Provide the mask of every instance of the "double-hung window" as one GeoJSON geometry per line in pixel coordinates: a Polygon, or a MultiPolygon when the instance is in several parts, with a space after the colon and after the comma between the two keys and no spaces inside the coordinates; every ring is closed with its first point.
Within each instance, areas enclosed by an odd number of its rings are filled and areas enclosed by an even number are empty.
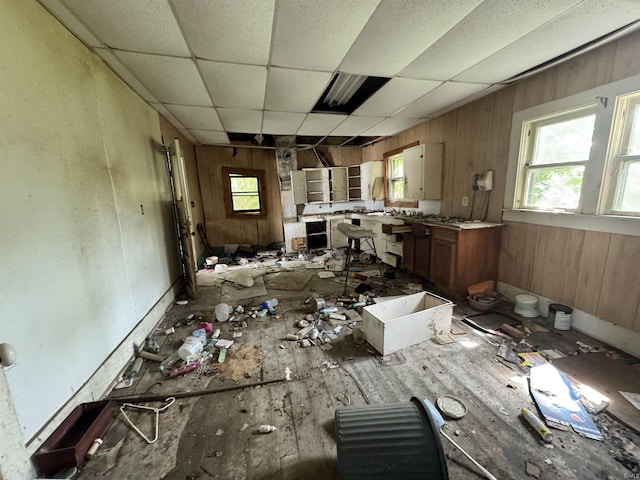
{"type": "Polygon", "coordinates": [[[594,105],[534,119],[524,122],[522,134],[522,148],[520,158],[521,165],[519,177],[519,186],[516,198],[516,208],[539,210],[553,210],[576,211],[580,205],[585,167],[590,156],[596,114],[594,105]]]}
{"type": "Polygon", "coordinates": [[[403,155],[402,153],[395,155],[388,158],[389,178],[389,196],[391,201],[398,201],[404,199],[404,188],[405,184],[404,167],[403,155]]]}
{"type": "Polygon", "coordinates": [[[640,93],[635,93],[619,97],[616,106],[614,129],[612,133],[612,143],[610,149],[608,171],[610,172],[611,184],[607,201],[607,213],[618,215],[640,215],[640,93]]]}

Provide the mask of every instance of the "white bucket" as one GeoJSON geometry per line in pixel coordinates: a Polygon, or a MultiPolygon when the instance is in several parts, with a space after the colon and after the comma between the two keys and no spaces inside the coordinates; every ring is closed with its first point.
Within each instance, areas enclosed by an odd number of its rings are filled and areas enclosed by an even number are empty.
{"type": "Polygon", "coordinates": [[[538,299],[534,296],[525,294],[521,294],[516,296],[515,301],[515,305],[514,312],[524,317],[531,318],[536,317],[540,314],[537,309],[538,299]]]}
{"type": "Polygon", "coordinates": [[[573,309],[565,305],[559,304],[550,304],[549,307],[549,316],[548,316],[550,323],[553,323],[554,328],[558,330],[569,330],[571,326],[571,320],[573,309]]]}

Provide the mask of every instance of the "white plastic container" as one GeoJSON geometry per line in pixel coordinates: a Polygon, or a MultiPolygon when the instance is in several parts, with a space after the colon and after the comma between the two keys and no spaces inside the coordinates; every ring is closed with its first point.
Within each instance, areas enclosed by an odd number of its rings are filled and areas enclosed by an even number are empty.
{"type": "Polygon", "coordinates": [[[415,294],[403,296],[395,299],[364,307],[362,317],[362,330],[367,341],[382,355],[386,355],[425,341],[436,335],[450,332],[453,309],[453,302],[428,292],[420,292],[415,294]]]}
{"type": "Polygon", "coordinates": [[[195,355],[203,351],[203,345],[200,339],[196,337],[189,336],[178,350],[178,353],[181,359],[186,360],[191,356],[195,355]]]}
{"type": "Polygon", "coordinates": [[[231,309],[229,305],[225,303],[221,303],[216,306],[215,309],[216,320],[220,322],[224,322],[228,320],[230,312],[231,309]]]}

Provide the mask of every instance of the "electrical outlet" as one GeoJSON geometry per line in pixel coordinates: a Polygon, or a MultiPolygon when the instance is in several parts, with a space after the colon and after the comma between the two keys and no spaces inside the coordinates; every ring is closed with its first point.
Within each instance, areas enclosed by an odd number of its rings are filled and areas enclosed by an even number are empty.
{"type": "Polygon", "coordinates": [[[469,202],[469,200],[468,196],[463,196],[462,199],[462,206],[464,207],[468,206],[469,202]]]}

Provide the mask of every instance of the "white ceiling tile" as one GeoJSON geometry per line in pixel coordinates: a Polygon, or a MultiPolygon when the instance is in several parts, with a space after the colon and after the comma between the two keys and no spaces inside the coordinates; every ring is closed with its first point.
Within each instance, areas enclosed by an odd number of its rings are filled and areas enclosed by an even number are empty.
{"type": "Polygon", "coordinates": [[[214,107],[198,107],[178,105],[166,105],[166,107],[187,129],[206,130],[224,130],[214,107]]]}
{"type": "Polygon", "coordinates": [[[271,63],[276,66],[313,70],[334,71],[373,12],[380,0],[326,0],[319,2],[292,0],[278,0],[271,63]]]}
{"type": "Polygon", "coordinates": [[[565,14],[544,25],[480,62],[456,77],[460,81],[487,83],[497,83],[552,59],[632,22],[640,19],[640,3],[636,0],[619,0],[613,5],[611,0],[588,0],[565,14]]]}
{"type": "Polygon", "coordinates": [[[264,114],[262,133],[266,134],[281,135],[294,135],[297,131],[305,118],[305,113],[276,112],[272,111],[265,111],[264,114]]]}
{"type": "Polygon", "coordinates": [[[268,65],[275,4],[275,0],[173,0],[173,4],[188,43],[196,57],[206,59],[258,65],[268,65]]]}
{"type": "Polygon", "coordinates": [[[228,137],[225,132],[192,129],[190,132],[195,138],[198,142],[204,145],[229,144],[230,142],[228,137]]]}
{"type": "Polygon", "coordinates": [[[449,31],[404,69],[399,74],[404,77],[440,80],[450,79],[474,64],[521,37],[530,31],[547,22],[576,4],[580,0],[512,0],[508,2],[501,0],[487,0],[449,31]]]}
{"type": "Polygon", "coordinates": [[[208,87],[215,106],[222,107],[259,110],[263,108],[265,99],[267,72],[266,67],[199,60],[197,62],[205,82],[208,87]]]}
{"type": "Polygon", "coordinates": [[[394,76],[479,4],[483,0],[449,0],[445,2],[441,0],[383,0],[380,4],[340,65],[339,70],[349,73],[387,77],[394,76]]]}
{"type": "Polygon", "coordinates": [[[386,119],[365,131],[360,134],[363,136],[388,136],[396,134],[408,129],[425,121],[427,119],[421,119],[405,118],[393,117],[386,119]]]}
{"type": "Polygon", "coordinates": [[[489,85],[483,84],[474,84],[450,82],[446,82],[409,105],[395,115],[395,117],[416,118],[423,118],[429,116],[434,113],[451,104],[459,101],[489,87],[489,85]]]}
{"type": "Polygon", "coordinates": [[[432,113],[430,116],[431,118],[435,118],[458,108],[462,106],[472,102],[478,99],[492,94],[506,87],[505,85],[496,84],[498,85],[493,85],[479,92],[454,103],[450,103],[441,109],[432,113]]]}
{"type": "Polygon", "coordinates": [[[175,127],[179,129],[184,127],[184,125],[166,108],[164,104],[158,103],[150,103],[150,105],[175,127]]]}
{"type": "Polygon", "coordinates": [[[85,44],[94,47],[98,47],[103,46],[102,42],[96,37],[60,0],[40,0],[40,3],[69,30],[85,44]]]}
{"type": "Polygon", "coordinates": [[[157,99],[164,103],[200,106],[211,106],[212,104],[203,82],[195,65],[191,59],[142,54],[130,52],[116,51],[115,55],[142,82],[157,99]]]}
{"type": "Polygon", "coordinates": [[[351,115],[343,122],[329,133],[333,136],[355,136],[368,129],[385,119],[382,117],[368,117],[351,115]]]}
{"type": "Polygon", "coordinates": [[[309,112],[315,104],[331,79],[331,74],[327,72],[306,71],[277,68],[270,68],[268,74],[265,108],[272,111],[291,112],[309,112]]]}
{"type": "Polygon", "coordinates": [[[327,135],[341,123],[347,119],[347,115],[329,114],[325,114],[309,113],[297,133],[299,135],[303,135],[322,136],[327,135]]]}
{"type": "Polygon", "coordinates": [[[407,104],[414,101],[441,84],[441,82],[435,81],[398,78],[393,78],[388,82],[353,113],[363,116],[391,116],[407,104]]]}
{"type": "Polygon", "coordinates": [[[109,0],[65,0],[66,5],[89,29],[109,47],[126,50],[176,56],[190,56],[189,51],[168,2],[156,0],[139,0],[131,1],[109,0]]]}
{"type": "Polygon", "coordinates": [[[178,131],[185,137],[190,141],[195,144],[200,144],[201,142],[194,137],[189,130],[182,128],[178,128],[178,131]]]}
{"type": "Polygon", "coordinates": [[[262,122],[262,112],[255,110],[253,110],[218,108],[217,111],[226,132],[245,133],[257,133],[261,132],[262,122]]]}
{"type": "Polygon", "coordinates": [[[94,50],[118,76],[134,90],[139,95],[146,101],[150,103],[159,103],[158,101],[149,91],[120,61],[112,52],[111,50],[100,48],[95,48],[94,50]]]}

